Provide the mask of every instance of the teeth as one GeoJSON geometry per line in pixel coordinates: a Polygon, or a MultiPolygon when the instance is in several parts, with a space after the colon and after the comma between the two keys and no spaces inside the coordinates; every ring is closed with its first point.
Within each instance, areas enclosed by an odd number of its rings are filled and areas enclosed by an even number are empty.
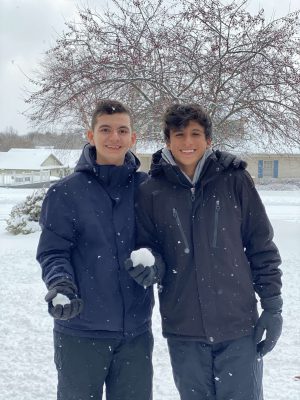
{"type": "Polygon", "coordinates": [[[196,150],[180,150],[184,153],[192,153],[196,150]]]}

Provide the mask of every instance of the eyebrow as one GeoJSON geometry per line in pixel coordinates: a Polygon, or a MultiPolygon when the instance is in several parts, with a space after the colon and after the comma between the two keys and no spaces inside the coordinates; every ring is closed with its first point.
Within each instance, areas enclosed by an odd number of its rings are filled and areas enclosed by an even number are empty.
{"type": "MultiPolygon", "coordinates": [[[[171,129],[170,131],[175,133],[178,132],[183,132],[184,130],[184,128],[173,128],[175,129],[171,129]]],[[[202,133],[202,130],[200,129],[194,128],[192,131],[192,133],[196,132],[198,133],[202,133]]]]}
{"type": "MultiPolygon", "coordinates": [[[[104,125],[101,125],[97,128],[101,128],[105,127],[110,128],[113,126],[106,124],[102,124],[104,125]]],[[[127,128],[125,129],[130,129],[128,126],[124,125],[121,126],[116,128],[118,129],[122,129],[127,128]]]]}

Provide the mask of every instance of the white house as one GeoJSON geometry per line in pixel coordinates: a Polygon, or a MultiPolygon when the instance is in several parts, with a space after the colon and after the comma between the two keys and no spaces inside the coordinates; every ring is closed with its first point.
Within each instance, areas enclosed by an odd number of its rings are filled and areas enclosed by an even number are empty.
{"type": "Polygon", "coordinates": [[[57,180],[73,171],[75,165],[78,160],[82,150],[65,150],[44,148],[30,149],[11,148],[8,152],[0,152],[0,186],[14,187],[19,186],[41,186],[44,184],[48,184],[52,181],[57,180]]]}

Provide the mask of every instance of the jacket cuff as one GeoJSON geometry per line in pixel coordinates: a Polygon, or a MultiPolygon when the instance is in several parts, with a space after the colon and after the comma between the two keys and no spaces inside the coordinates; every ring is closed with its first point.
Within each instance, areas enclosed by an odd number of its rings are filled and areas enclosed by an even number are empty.
{"type": "Polygon", "coordinates": [[[280,294],[279,296],[275,296],[268,298],[262,298],[261,301],[261,306],[264,310],[269,311],[275,313],[280,313],[282,312],[283,300],[280,294]]]}
{"type": "Polygon", "coordinates": [[[73,290],[74,290],[74,294],[75,293],[79,292],[77,287],[73,282],[73,281],[65,277],[61,277],[53,280],[47,285],[47,289],[50,290],[57,286],[67,286],[73,290]]]}

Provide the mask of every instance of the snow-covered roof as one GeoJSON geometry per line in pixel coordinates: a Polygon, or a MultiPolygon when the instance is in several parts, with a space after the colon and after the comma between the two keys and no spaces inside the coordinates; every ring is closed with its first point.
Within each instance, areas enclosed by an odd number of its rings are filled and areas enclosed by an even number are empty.
{"type": "MultiPolygon", "coordinates": [[[[216,147],[236,154],[247,155],[259,155],[264,154],[269,155],[273,154],[296,155],[300,155],[300,145],[296,145],[295,143],[271,142],[267,139],[263,141],[259,138],[254,137],[250,137],[245,140],[241,140],[234,142],[228,144],[223,146],[216,146],[216,147]]],[[[136,148],[135,152],[140,155],[149,155],[154,153],[165,146],[164,141],[144,140],[141,139],[137,141],[136,148]]]]}
{"type": "Polygon", "coordinates": [[[225,149],[235,153],[247,155],[277,155],[300,155],[300,145],[290,140],[285,140],[285,138],[279,139],[272,139],[265,135],[257,133],[246,133],[244,139],[235,140],[237,141],[230,143],[229,142],[229,146],[223,146],[225,149]]]}
{"type": "Polygon", "coordinates": [[[52,153],[55,157],[59,159],[65,167],[74,168],[77,164],[82,152],[82,149],[54,149],[53,148],[52,153]]]}
{"type": "Polygon", "coordinates": [[[28,149],[16,148],[11,148],[8,152],[4,152],[0,153],[0,169],[29,170],[34,170],[69,167],[73,168],[76,164],[80,156],[82,150],[51,149],[47,148],[28,149]],[[43,166],[43,163],[51,156],[58,162],[51,164],[43,166]]]}
{"type": "Polygon", "coordinates": [[[62,167],[62,163],[53,155],[52,156],[56,158],[56,162],[53,162],[53,165],[42,166],[43,163],[51,156],[51,152],[41,151],[33,149],[24,149],[23,148],[24,152],[18,151],[9,151],[5,153],[0,153],[0,169],[25,170],[31,170],[50,169],[54,167],[62,167]]]}

